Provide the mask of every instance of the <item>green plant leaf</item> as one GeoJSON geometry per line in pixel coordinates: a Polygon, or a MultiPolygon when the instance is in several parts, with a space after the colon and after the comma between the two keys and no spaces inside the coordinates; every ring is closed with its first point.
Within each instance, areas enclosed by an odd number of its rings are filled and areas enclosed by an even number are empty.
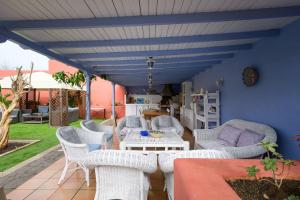
{"type": "Polygon", "coordinates": [[[281,160],[282,163],[287,166],[295,166],[295,165],[294,161],[290,160],[281,160]]]}
{"type": "Polygon", "coordinates": [[[261,162],[264,166],[264,170],[269,171],[269,170],[276,171],[277,169],[277,161],[279,160],[272,158],[267,157],[262,160],[261,161],[261,162]]]}
{"type": "Polygon", "coordinates": [[[279,146],[275,143],[274,143],[267,141],[263,141],[259,144],[262,145],[265,150],[273,153],[277,153],[276,150],[276,148],[279,146]]]}
{"type": "Polygon", "coordinates": [[[256,177],[257,172],[261,171],[254,165],[252,166],[246,167],[247,173],[249,174],[246,174],[250,177],[256,177]]]}
{"type": "Polygon", "coordinates": [[[300,200],[300,197],[299,196],[291,195],[286,199],[289,200],[300,200]]]}

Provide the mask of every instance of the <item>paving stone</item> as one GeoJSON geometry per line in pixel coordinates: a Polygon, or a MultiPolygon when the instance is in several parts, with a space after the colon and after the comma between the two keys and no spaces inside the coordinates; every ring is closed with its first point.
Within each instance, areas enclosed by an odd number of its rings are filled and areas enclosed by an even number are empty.
{"type": "Polygon", "coordinates": [[[43,170],[59,159],[63,156],[63,152],[56,149],[46,154],[42,157],[29,163],[21,168],[3,177],[1,177],[0,182],[0,186],[4,187],[5,192],[8,193],[22,184],[43,170]]]}

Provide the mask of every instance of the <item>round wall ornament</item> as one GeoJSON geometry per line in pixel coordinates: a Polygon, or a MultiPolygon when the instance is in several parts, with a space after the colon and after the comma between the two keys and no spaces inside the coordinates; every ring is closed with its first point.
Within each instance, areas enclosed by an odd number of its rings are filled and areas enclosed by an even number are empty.
{"type": "Polygon", "coordinates": [[[259,74],[256,68],[252,66],[248,66],[250,67],[246,67],[243,71],[243,82],[247,87],[254,86],[257,82],[259,78],[259,74]]]}

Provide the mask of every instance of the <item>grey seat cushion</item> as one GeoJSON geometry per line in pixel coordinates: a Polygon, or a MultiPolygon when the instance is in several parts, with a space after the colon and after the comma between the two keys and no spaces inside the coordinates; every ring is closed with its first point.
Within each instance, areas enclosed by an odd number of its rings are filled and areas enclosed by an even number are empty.
{"type": "Polygon", "coordinates": [[[131,128],[137,128],[141,127],[140,121],[139,117],[133,116],[129,116],[127,117],[126,118],[126,127],[131,128]]]}
{"type": "Polygon", "coordinates": [[[233,127],[229,125],[225,125],[223,129],[221,131],[218,137],[218,139],[222,140],[231,145],[232,146],[236,146],[239,138],[241,134],[241,133],[243,130],[233,127]]]}
{"type": "Polygon", "coordinates": [[[84,122],[84,124],[88,129],[93,131],[97,131],[97,129],[94,122],[91,120],[90,121],[84,122]]]}
{"type": "Polygon", "coordinates": [[[232,146],[225,141],[221,140],[216,139],[218,140],[203,140],[198,142],[198,146],[199,144],[202,148],[207,149],[214,149],[222,147],[227,147],[232,146]]]}
{"type": "Polygon", "coordinates": [[[172,121],[170,116],[160,116],[158,119],[159,127],[162,128],[172,127],[172,121]]]}
{"type": "Polygon", "coordinates": [[[74,131],[71,127],[67,129],[65,129],[62,131],[61,132],[61,137],[67,141],[71,143],[77,144],[81,144],[82,143],[78,135],[75,130],[74,131]]]}

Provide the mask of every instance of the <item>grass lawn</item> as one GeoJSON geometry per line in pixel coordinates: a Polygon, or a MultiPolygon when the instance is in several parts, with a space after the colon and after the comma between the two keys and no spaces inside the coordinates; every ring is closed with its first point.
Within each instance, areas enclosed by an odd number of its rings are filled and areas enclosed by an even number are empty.
{"type": "MultiPolygon", "coordinates": [[[[4,156],[0,158],[0,173],[14,166],[19,163],[32,157],[58,144],[58,141],[55,134],[57,129],[48,125],[48,123],[44,124],[26,124],[18,123],[16,124],[11,124],[10,129],[10,136],[9,134],[10,139],[22,139],[39,140],[41,141],[22,149],[14,152],[4,156]]],[[[77,121],[70,124],[71,126],[80,127],[80,120],[77,121]]],[[[94,120],[99,122],[101,120],[94,120]]]]}

